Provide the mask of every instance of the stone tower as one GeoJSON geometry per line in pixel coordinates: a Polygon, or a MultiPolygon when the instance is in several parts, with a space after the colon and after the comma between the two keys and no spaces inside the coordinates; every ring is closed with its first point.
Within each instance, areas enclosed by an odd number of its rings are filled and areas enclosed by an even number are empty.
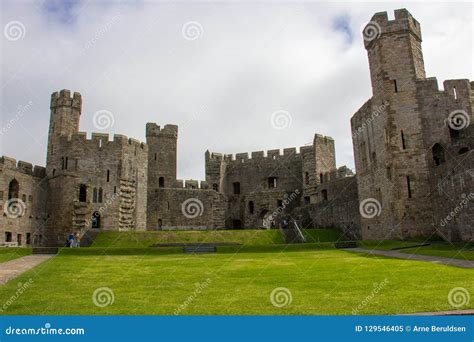
{"type": "Polygon", "coordinates": [[[177,148],[178,126],[174,125],[166,125],[162,128],[154,123],[146,123],[146,137],[148,148],[148,186],[150,189],[161,188],[173,188],[176,186],[177,172],[177,148]]]}
{"type": "Polygon", "coordinates": [[[362,203],[375,203],[377,215],[362,213],[362,235],[377,239],[394,238],[403,238],[411,236],[424,236],[430,234],[429,220],[430,210],[428,197],[430,193],[429,175],[422,133],[422,123],[419,111],[419,98],[417,94],[417,82],[426,78],[425,74],[421,44],[421,34],[420,25],[406,9],[395,10],[395,20],[389,20],[386,12],[375,14],[363,31],[364,43],[368,55],[373,95],[352,118],[354,152],[358,177],[359,198],[362,203]]]}
{"type": "Polygon", "coordinates": [[[79,127],[80,117],[82,109],[82,98],[80,93],[74,92],[72,98],[69,90],[64,89],[59,92],[52,92],[50,106],[50,120],[48,140],[46,168],[47,176],[51,177],[55,171],[62,167],[61,163],[63,162],[58,152],[61,136],[69,136],[79,131],[79,127]]]}

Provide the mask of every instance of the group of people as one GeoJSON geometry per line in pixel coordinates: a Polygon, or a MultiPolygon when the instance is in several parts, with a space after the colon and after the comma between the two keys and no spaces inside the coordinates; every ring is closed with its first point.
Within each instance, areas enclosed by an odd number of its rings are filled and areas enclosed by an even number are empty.
{"type": "Polygon", "coordinates": [[[80,241],[81,237],[79,233],[73,234],[75,233],[71,232],[68,237],[66,244],[67,247],[71,247],[72,248],[76,247],[80,247],[80,241]]]}

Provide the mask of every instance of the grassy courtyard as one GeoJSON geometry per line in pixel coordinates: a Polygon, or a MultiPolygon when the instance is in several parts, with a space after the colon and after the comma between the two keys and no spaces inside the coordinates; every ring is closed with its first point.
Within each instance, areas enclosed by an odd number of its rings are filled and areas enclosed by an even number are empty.
{"type": "Polygon", "coordinates": [[[31,248],[23,248],[10,247],[6,248],[0,248],[0,263],[8,261],[25,256],[31,254],[31,248]]]}
{"type": "MultiPolygon", "coordinates": [[[[161,254],[155,249],[139,249],[135,255],[106,255],[103,248],[87,249],[64,249],[60,254],[0,288],[0,302],[5,303],[14,295],[20,284],[31,280],[32,285],[9,305],[3,314],[13,315],[32,314],[46,315],[79,314],[105,315],[116,314],[158,314],[171,315],[177,313],[184,315],[197,314],[209,315],[214,314],[351,314],[355,308],[358,314],[384,314],[407,313],[453,309],[448,302],[448,292],[455,287],[463,287],[474,294],[474,274],[472,270],[422,262],[366,256],[350,252],[331,249],[317,249],[314,244],[309,251],[304,246],[287,249],[284,245],[263,252],[242,250],[235,252],[200,255],[178,254],[161,254]],[[102,307],[95,306],[92,299],[95,289],[106,286],[113,292],[114,302],[110,305],[102,307]],[[272,291],[279,287],[287,288],[293,300],[287,306],[279,307],[272,305],[270,298],[272,291]],[[378,294],[367,300],[377,286],[378,294]]],[[[464,308],[474,308],[472,301],[464,308]]]]}

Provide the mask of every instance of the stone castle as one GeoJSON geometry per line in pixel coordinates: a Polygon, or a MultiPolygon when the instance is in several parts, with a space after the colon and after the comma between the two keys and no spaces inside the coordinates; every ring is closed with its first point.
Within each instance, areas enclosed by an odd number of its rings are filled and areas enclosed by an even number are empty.
{"type": "Polygon", "coordinates": [[[178,126],[146,123],[146,144],[122,135],[92,133],[90,140],[79,128],[82,105],[82,95],[65,90],[52,94],[46,168],[3,156],[0,160],[0,198],[4,211],[0,219],[0,245],[62,245],[71,231],[106,230],[135,231],[158,230],[251,229],[278,227],[282,217],[289,214],[306,227],[332,227],[342,230],[349,238],[378,239],[439,238],[451,241],[474,241],[474,134],[473,113],[474,83],[464,79],[444,81],[444,90],[439,90],[437,80],[426,77],[421,46],[421,26],[406,9],[395,10],[395,20],[389,20],[386,13],[376,13],[364,30],[364,42],[368,55],[373,95],[354,115],[351,120],[356,172],[355,176],[346,166],[336,168],[334,142],[332,138],[315,134],[312,145],[293,148],[245,153],[233,155],[205,151],[205,181],[177,180],[177,150],[178,126]]]}

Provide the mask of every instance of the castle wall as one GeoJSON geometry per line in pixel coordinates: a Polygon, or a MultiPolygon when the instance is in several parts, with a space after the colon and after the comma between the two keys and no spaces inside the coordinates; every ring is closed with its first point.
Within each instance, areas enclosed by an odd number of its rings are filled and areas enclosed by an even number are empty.
{"type": "Polygon", "coordinates": [[[48,219],[45,206],[46,196],[45,167],[34,166],[29,163],[12,159],[4,156],[0,160],[0,204],[2,208],[2,215],[0,215],[0,246],[5,244],[7,239],[7,235],[11,236],[10,241],[20,246],[33,245],[31,244],[39,245],[45,243],[45,229],[48,219]],[[11,181],[18,182],[18,194],[14,191],[9,193],[11,181]],[[15,196],[9,199],[9,195],[15,196]]]}
{"type": "Polygon", "coordinates": [[[213,190],[196,188],[159,188],[154,190],[154,201],[148,203],[148,230],[193,230],[216,229],[223,229],[225,226],[225,216],[226,200],[224,195],[213,190]]]}

